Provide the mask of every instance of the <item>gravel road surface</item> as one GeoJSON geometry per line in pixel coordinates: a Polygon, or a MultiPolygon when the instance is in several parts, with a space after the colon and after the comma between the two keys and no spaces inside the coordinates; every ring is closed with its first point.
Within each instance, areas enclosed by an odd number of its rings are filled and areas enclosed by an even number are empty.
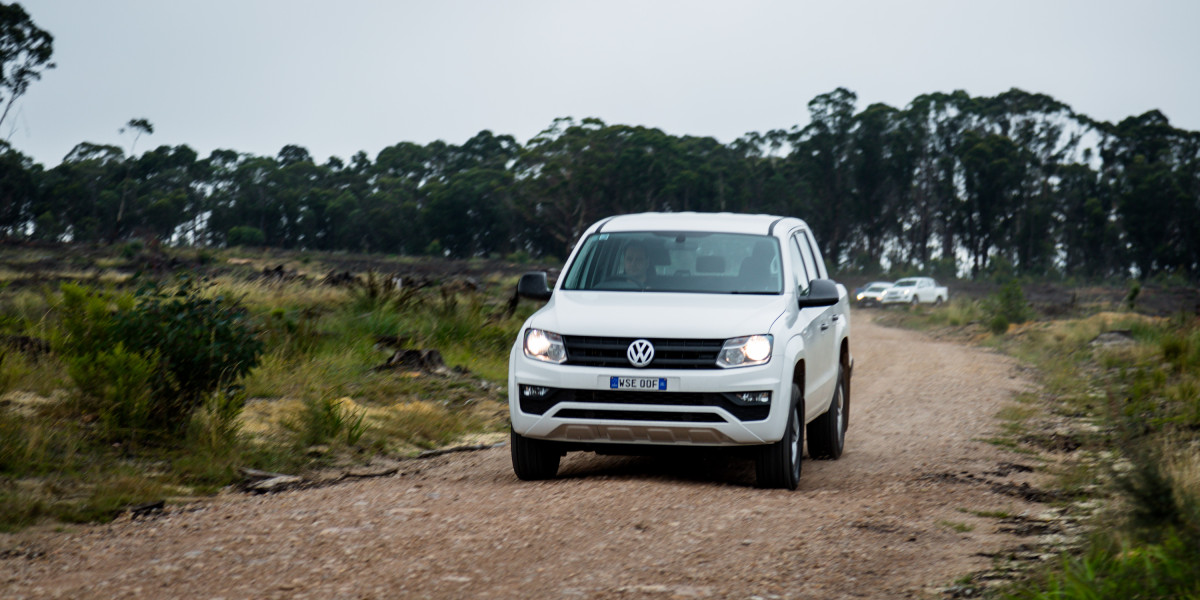
{"type": "Polygon", "coordinates": [[[556,481],[522,483],[513,476],[506,447],[403,462],[395,475],[268,495],[231,492],[192,505],[170,506],[160,515],[56,532],[47,528],[0,536],[0,598],[346,598],[937,598],[956,578],[992,564],[986,554],[1018,546],[1023,541],[984,512],[1035,513],[1043,509],[1014,492],[1033,477],[1031,460],[982,441],[998,432],[996,412],[1029,385],[1011,360],[985,350],[933,340],[921,334],[876,326],[869,311],[857,311],[853,318],[852,349],[856,359],[851,418],[844,457],[836,461],[805,460],[799,491],[755,489],[752,462],[724,457],[632,458],[569,454],[556,481]]]}

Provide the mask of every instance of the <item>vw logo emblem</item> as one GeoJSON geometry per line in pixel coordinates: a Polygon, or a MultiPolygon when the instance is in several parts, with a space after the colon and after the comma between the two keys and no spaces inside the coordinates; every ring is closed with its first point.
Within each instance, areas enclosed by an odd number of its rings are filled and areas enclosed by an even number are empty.
{"type": "Polygon", "coordinates": [[[627,358],[631,365],[638,368],[644,367],[650,364],[654,357],[654,347],[647,339],[639,339],[631,343],[626,352],[627,358]]]}

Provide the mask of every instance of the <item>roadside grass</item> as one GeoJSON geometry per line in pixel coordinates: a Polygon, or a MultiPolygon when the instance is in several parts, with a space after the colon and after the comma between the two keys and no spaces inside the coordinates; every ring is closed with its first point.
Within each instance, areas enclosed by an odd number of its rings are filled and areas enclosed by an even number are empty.
{"type": "MultiPolygon", "coordinates": [[[[508,351],[520,324],[536,307],[524,302],[511,312],[509,304],[516,277],[498,274],[467,282],[451,277],[442,281],[424,280],[418,289],[389,288],[371,299],[362,284],[339,287],[308,281],[258,278],[256,269],[285,263],[270,253],[252,253],[243,275],[229,273],[206,280],[201,296],[234,299],[250,317],[264,346],[257,368],[204,401],[178,436],[158,443],[114,442],[97,435],[102,415],[80,411],[79,392],[57,352],[30,352],[0,344],[0,531],[12,531],[44,521],[68,523],[110,520],[130,507],[162,500],[177,502],[212,493],[241,480],[240,468],[293,473],[365,462],[379,456],[403,458],[428,449],[498,437],[507,425],[506,383],[508,351]],[[385,364],[396,350],[438,351],[446,366],[432,370],[385,364]]],[[[29,272],[3,271],[0,276],[0,335],[52,341],[61,338],[58,285],[26,286],[29,272]],[[21,280],[11,287],[2,278],[21,280]]],[[[83,285],[106,291],[133,283],[127,277],[91,270],[83,285]]],[[[287,258],[316,274],[332,271],[316,256],[287,258]]],[[[222,250],[202,258],[208,262],[238,260],[238,251],[222,250]]],[[[121,257],[92,257],[95,264],[117,267],[125,264],[121,257]]],[[[388,265],[415,265],[415,259],[391,257],[388,265]]]]}
{"type": "Polygon", "coordinates": [[[960,522],[945,520],[936,521],[938,525],[946,528],[958,533],[967,533],[973,531],[975,527],[969,524],[960,522]]]}
{"type": "Polygon", "coordinates": [[[1021,580],[984,592],[987,596],[1026,600],[1104,598],[1200,598],[1200,453],[1200,320],[1192,314],[1160,319],[1131,312],[1098,312],[1082,317],[1011,322],[1001,329],[990,326],[997,299],[953,301],[945,310],[895,311],[884,319],[890,324],[947,333],[1007,353],[1035,372],[1040,389],[1036,395],[1022,396],[998,412],[1003,435],[988,441],[1016,451],[1057,451],[1068,457],[1051,468],[1060,492],[1078,507],[1077,512],[1092,510],[1081,546],[1063,553],[1058,560],[1030,569],[1021,580]],[[1045,423],[1055,423],[1053,431],[1045,432],[1045,423]]]}

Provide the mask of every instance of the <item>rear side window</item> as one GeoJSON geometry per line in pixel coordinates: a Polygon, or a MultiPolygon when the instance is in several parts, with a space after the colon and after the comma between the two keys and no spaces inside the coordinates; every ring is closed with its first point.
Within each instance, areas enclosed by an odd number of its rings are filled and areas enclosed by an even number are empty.
{"type": "Polygon", "coordinates": [[[795,284],[800,295],[805,295],[808,293],[809,283],[812,278],[808,270],[809,267],[804,260],[798,237],[793,235],[789,247],[792,262],[795,266],[795,284]]]}
{"type": "Polygon", "coordinates": [[[819,250],[813,242],[811,237],[806,231],[802,231],[798,234],[803,241],[802,246],[806,247],[808,251],[807,255],[816,264],[816,270],[812,272],[814,280],[816,278],[828,279],[828,275],[825,264],[819,250]]]}
{"type": "Polygon", "coordinates": [[[820,272],[813,258],[811,248],[807,242],[807,240],[802,231],[792,236],[793,242],[798,246],[807,275],[808,281],[805,282],[807,289],[807,283],[814,279],[820,278],[820,272]]]}

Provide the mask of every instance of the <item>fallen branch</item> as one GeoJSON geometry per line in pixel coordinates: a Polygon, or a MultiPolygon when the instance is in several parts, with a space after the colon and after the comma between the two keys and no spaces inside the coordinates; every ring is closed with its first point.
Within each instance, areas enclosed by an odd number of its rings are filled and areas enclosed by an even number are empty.
{"type": "Polygon", "coordinates": [[[500,442],[495,444],[484,444],[464,446],[459,446],[448,448],[429,450],[421,452],[416,458],[421,459],[430,458],[447,454],[459,452],[480,451],[504,446],[506,442],[500,442]]]}

